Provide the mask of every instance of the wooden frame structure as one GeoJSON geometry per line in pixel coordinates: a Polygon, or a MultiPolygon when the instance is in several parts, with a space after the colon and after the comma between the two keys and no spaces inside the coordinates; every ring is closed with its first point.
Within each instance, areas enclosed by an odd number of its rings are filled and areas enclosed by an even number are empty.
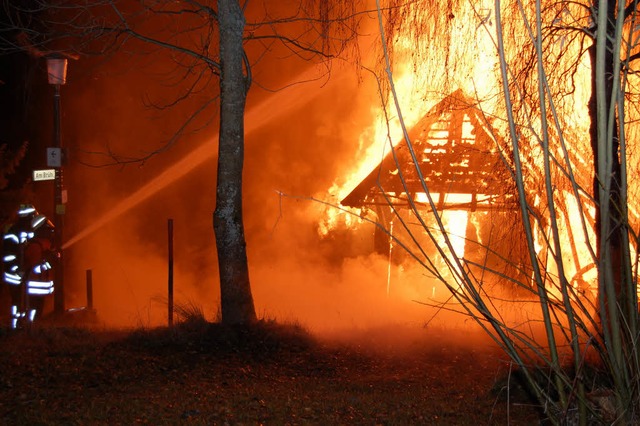
{"type": "Polygon", "coordinates": [[[517,207],[516,192],[508,163],[507,146],[494,135],[487,118],[474,102],[459,90],[446,97],[432,108],[408,133],[417,162],[413,159],[406,139],[389,151],[382,161],[340,203],[346,207],[388,206],[390,198],[394,207],[408,207],[409,197],[416,203],[424,203],[425,197],[415,197],[428,191],[437,198],[437,210],[451,209],[476,211],[492,209],[511,210],[517,207]],[[466,194],[470,196],[467,201],[460,201],[461,197],[451,197],[452,194],[466,194]]]}

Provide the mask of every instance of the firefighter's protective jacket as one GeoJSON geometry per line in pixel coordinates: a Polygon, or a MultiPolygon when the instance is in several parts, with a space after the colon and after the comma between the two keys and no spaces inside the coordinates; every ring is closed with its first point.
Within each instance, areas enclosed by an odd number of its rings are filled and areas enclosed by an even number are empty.
{"type": "MultiPolygon", "coordinates": [[[[12,295],[23,295],[29,298],[51,295],[54,290],[54,283],[52,276],[54,229],[53,224],[44,216],[39,214],[32,205],[22,205],[17,212],[17,218],[4,235],[3,244],[3,281],[12,288],[12,295]]],[[[15,320],[26,316],[32,321],[36,313],[33,309],[26,310],[24,298],[20,297],[20,301],[13,300],[12,315],[15,324],[15,320]]]]}

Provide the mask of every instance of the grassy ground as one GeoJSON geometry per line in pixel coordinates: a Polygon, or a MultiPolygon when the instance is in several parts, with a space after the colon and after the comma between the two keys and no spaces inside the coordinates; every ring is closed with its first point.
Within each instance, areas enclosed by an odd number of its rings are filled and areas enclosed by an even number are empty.
{"type": "Polygon", "coordinates": [[[413,337],[394,328],[364,332],[330,342],[314,339],[298,327],[265,322],[252,327],[231,328],[202,321],[191,321],[172,328],[120,332],[65,328],[42,327],[14,332],[0,331],[0,425],[96,425],[167,424],[245,425],[350,424],[379,425],[529,425],[538,423],[536,411],[521,398],[506,393],[508,363],[498,350],[483,343],[465,347],[443,331],[424,332],[413,337]]]}

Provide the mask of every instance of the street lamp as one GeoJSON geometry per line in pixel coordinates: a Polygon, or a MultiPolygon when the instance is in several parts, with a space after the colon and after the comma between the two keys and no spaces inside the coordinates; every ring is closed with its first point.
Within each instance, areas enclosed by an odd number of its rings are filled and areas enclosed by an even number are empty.
{"type": "Polygon", "coordinates": [[[66,83],[67,64],[68,62],[67,58],[57,53],[53,53],[46,56],[48,79],[48,83],[54,86],[54,130],[53,134],[54,146],[47,149],[47,166],[55,168],[56,171],[54,183],[54,220],[55,232],[54,241],[59,253],[55,267],[54,313],[58,315],[63,314],[65,310],[64,289],[64,267],[62,246],[63,236],[63,216],[65,212],[65,205],[66,199],[63,188],[63,163],[62,146],[60,132],[60,86],[66,83]]]}

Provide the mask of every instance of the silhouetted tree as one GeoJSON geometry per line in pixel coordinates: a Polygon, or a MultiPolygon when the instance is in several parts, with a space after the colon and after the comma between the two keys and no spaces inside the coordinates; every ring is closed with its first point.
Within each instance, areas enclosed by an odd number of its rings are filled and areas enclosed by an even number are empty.
{"type": "MultiPolygon", "coordinates": [[[[568,2],[550,2],[542,4],[540,14],[542,23],[540,44],[548,80],[547,90],[559,106],[563,99],[573,98],[577,83],[575,79],[582,59],[587,56],[591,71],[590,90],[588,105],[589,137],[593,161],[591,194],[596,208],[595,220],[596,252],[598,259],[606,264],[611,263],[615,300],[607,309],[615,309],[616,303],[627,318],[632,319],[637,311],[637,299],[632,283],[630,261],[624,254],[629,244],[629,230],[627,211],[627,189],[622,165],[626,160],[625,151],[621,151],[620,138],[626,115],[621,107],[624,100],[632,100],[626,106],[633,116],[635,109],[634,104],[639,90],[628,77],[638,73],[637,65],[639,46],[636,39],[619,41],[619,37],[636,37],[639,11],[637,0],[607,0],[602,1],[568,2]],[[603,151],[604,138],[610,138],[607,151],[603,151]],[[580,47],[569,49],[570,45],[580,47]]],[[[532,48],[519,50],[520,64],[515,67],[518,77],[514,82],[523,91],[522,102],[530,105],[539,101],[536,84],[536,50],[532,48]]],[[[607,278],[600,276],[600,294],[606,299],[604,282],[607,278]]],[[[601,313],[610,320],[613,312],[601,313]]],[[[635,320],[628,325],[635,329],[635,320]]],[[[608,267],[597,269],[604,273],[608,267]]]]}

